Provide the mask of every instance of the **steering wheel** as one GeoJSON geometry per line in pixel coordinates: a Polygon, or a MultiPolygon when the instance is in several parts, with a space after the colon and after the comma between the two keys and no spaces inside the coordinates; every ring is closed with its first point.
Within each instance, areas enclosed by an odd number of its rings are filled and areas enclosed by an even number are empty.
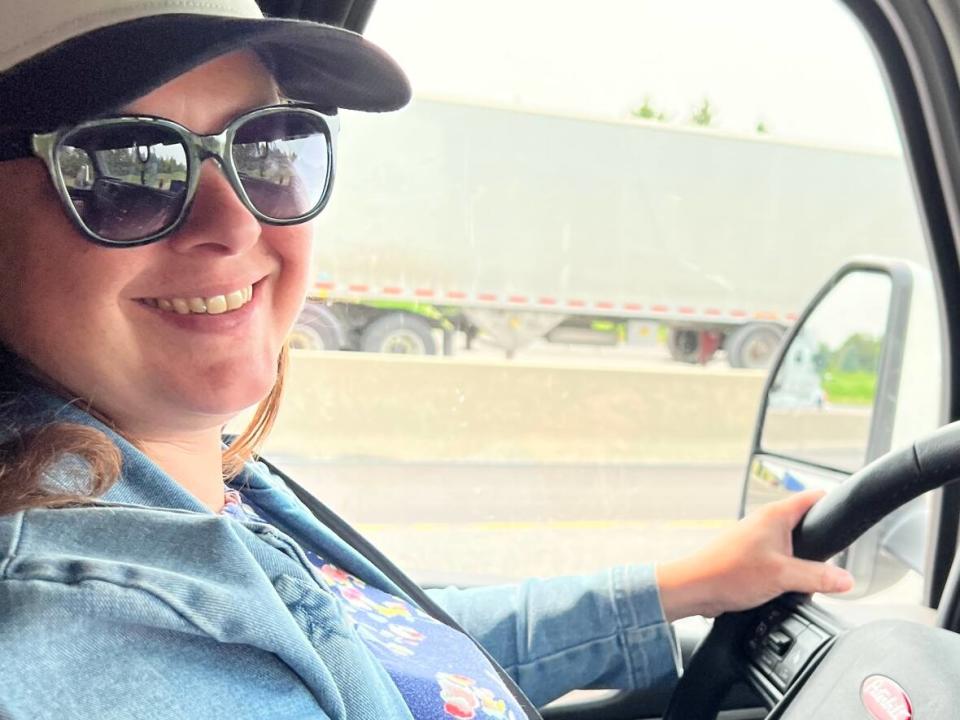
{"type": "MultiPolygon", "coordinates": [[[[755,685],[778,680],[769,669],[800,653],[801,635],[785,628],[789,618],[819,642],[806,655],[795,660],[797,672],[791,676],[781,673],[777,687],[783,692],[768,718],[835,717],[954,718],[960,703],[960,634],[901,621],[880,621],[837,635],[817,628],[808,597],[794,595],[781,598],[757,609],[720,615],[692,657],[673,694],[663,720],[714,720],[725,696],[735,682],[750,678],[755,685]],[[864,716],[864,708],[872,705],[881,709],[864,716]]],[[[794,555],[821,562],[839,553],[890,512],[926,492],[960,478],[960,420],[942,428],[905,449],[888,453],[860,470],[818,502],[793,530],[794,555]]]]}

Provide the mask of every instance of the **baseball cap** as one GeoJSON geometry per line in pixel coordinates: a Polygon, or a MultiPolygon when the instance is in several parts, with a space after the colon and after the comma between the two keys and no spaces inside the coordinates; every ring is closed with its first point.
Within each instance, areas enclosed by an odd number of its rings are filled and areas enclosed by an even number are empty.
{"type": "Polygon", "coordinates": [[[372,111],[389,111],[404,106],[411,96],[409,82],[397,63],[384,51],[353,31],[313,21],[264,17],[256,0],[0,0],[0,126],[44,131],[114,111],[177,76],[213,58],[240,49],[254,49],[265,59],[285,96],[327,107],[372,111]]]}

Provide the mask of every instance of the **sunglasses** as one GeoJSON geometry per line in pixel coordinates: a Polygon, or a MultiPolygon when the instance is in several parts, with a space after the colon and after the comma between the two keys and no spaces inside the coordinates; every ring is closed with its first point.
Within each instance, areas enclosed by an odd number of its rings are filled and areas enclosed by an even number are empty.
{"type": "Polygon", "coordinates": [[[122,116],[97,119],[50,133],[34,134],[0,148],[0,161],[34,155],[44,160],[68,216],[87,238],[98,244],[113,247],[139,246],[159,240],[175,232],[187,217],[198,186],[202,160],[215,158],[240,201],[261,222],[273,225],[290,225],[306,222],[321,212],[329,197],[334,175],[335,144],[339,121],[336,115],[326,114],[309,105],[287,104],[257,108],[232,120],[220,134],[198,135],[172,120],[147,116],[122,116]]]}

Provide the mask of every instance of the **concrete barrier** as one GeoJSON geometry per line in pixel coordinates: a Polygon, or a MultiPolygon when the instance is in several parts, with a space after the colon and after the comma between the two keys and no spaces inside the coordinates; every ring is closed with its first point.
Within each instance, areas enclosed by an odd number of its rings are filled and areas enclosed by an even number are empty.
{"type": "MultiPolygon", "coordinates": [[[[672,365],[644,366],[508,361],[496,358],[436,357],[295,351],[292,358],[282,411],[265,450],[270,454],[329,460],[459,461],[590,463],[719,463],[746,462],[765,373],[672,365]]],[[[767,435],[776,450],[807,457],[810,447],[830,451],[865,447],[868,412],[777,412],[767,435]]],[[[230,428],[236,432],[247,418],[239,418],[230,428]]]]}
{"type": "Polygon", "coordinates": [[[384,459],[402,461],[516,461],[576,463],[746,462],[764,373],[672,365],[639,367],[594,365],[580,366],[559,363],[347,353],[293,353],[283,409],[266,449],[269,453],[324,459],[384,459]]]}
{"type": "Polygon", "coordinates": [[[869,407],[828,406],[821,408],[773,409],[767,412],[762,443],[765,450],[778,454],[801,459],[818,464],[850,470],[855,470],[863,465],[868,444],[872,414],[869,407]]]}

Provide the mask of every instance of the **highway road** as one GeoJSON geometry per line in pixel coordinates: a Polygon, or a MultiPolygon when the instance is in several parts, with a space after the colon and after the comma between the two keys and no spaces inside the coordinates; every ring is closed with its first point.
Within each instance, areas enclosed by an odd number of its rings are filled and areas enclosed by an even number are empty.
{"type": "Polygon", "coordinates": [[[500,463],[343,463],[317,462],[288,457],[275,459],[287,472],[357,527],[403,568],[427,582],[494,581],[555,574],[589,572],[615,563],[664,560],[686,553],[709,541],[734,522],[743,473],[742,465],[579,465],[500,463]]]}
{"type": "MultiPolygon", "coordinates": [[[[282,411],[267,443],[267,457],[282,458],[292,474],[419,579],[442,577],[494,579],[589,571],[615,563],[669,559],[693,551],[733,524],[764,377],[762,372],[687,367],[679,364],[633,365],[612,359],[605,366],[526,359],[508,363],[499,358],[472,359],[302,352],[292,360],[282,411]]],[[[832,452],[863,436],[867,416],[817,412],[784,418],[778,435],[767,438],[788,451],[797,437],[804,449],[819,448],[826,436],[832,452]]]]}

